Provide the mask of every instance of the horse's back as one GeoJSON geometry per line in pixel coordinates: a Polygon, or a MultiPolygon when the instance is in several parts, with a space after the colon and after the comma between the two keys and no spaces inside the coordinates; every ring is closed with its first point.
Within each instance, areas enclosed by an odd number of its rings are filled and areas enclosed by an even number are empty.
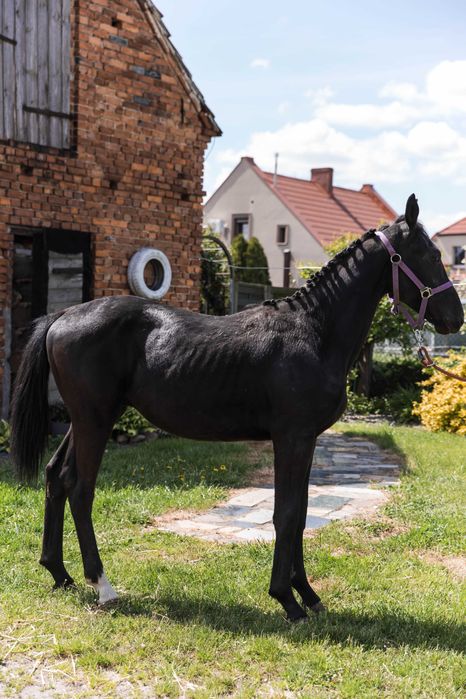
{"type": "Polygon", "coordinates": [[[225,436],[239,417],[244,431],[249,424],[254,426],[267,411],[267,363],[280,343],[279,337],[264,325],[260,308],[225,317],[206,316],[133,297],[108,297],[67,309],[51,328],[46,339],[49,359],[59,390],[66,404],[75,404],[80,411],[82,402],[129,403],[136,406],[154,422],[175,432],[206,435],[222,422],[221,433],[225,436]],[[191,414],[191,427],[193,411],[197,414],[199,427],[175,429],[181,414],[191,414]]]}

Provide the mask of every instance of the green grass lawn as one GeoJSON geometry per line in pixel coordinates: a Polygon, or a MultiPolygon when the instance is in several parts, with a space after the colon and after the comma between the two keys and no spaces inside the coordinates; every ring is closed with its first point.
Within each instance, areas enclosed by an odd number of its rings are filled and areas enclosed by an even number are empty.
{"type": "Polygon", "coordinates": [[[249,470],[266,458],[242,444],[208,444],[169,439],[127,448],[109,447],[99,481],[94,510],[94,522],[107,575],[121,593],[121,601],[109,611],[96,608],[92,591],[83,584],[82,566],[71,518],[67,511],[65,533],[65,559],[79,589],[51,593],[51,576],[37,564],[42,530],[43,489],[16,487],[3,460],[0,464],[0,558],[0,697],[33,683],[39,688],[54,676],[60,694],[73,696],[300,697],[428,697],[443,698],[464,696],[464,589],[451,569],[464,545],[465,439],[446,434],[431,434],[419,429],[339,425],[341,430],[368,438],[403,455],[407,465],[400,488],[394,488],[387,507],[368,521],[335,522],[305,542],[307,569],[330,612],[291,627],[267,592],[272,559],[272,545],[219,545],[159,532],[151,525],[154,517],[170,509],[204,509],[223,497],[229,488],[243,483],[249,470]]]}

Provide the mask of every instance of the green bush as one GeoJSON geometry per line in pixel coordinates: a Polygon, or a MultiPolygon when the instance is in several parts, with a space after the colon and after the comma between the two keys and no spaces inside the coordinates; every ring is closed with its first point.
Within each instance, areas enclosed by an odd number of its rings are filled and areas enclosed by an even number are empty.
{"type": "Polygon", "coordinates": [[[346,412],[350,415],[368,415],[381,414],[383,413],[381,400],[379,399],[370,398],[363,395],[356,394],[352,390],[348,389],[347,394],[347,407],[346,412]]]}
{"type": "Polygon", "coordinates": [[[143,433],[156,431],[153,425],[133,407],[128,407],[123,414],[115,424],[113,430],[113,436],[125,435],[131,438],[143,433]]]}
{"type": "Polygon", "coordinates": [[[373,370],[370,387],[370,396],[383,396],[396,390],[400,387],[408,389],[415,386],[424,378],[422,365],[416,355],[396,355],[376,354],[374,358],[373,370]]]}
{"type": "Polygon", "coordinates": [[[347,412],[351,415],[367,415],[372,414],[389,416],[398,423],[409,423],[418,422],[418,418],[413,411],[413,404],[420,399],[421,389],[418,384],[423,378],[422,366],[415,356],[385,355],[376,355],[374,363],[369,397],[359,395],[352,391],[356,370],[350,372],[348,384],[348,405],[347,412]]]}
{"type": "Polygon", "coordinates": [[[409,387],[399,387],[382,399],[384,402],[384,412],[392,417],[398,423],[417,423],[418,419],[413,412],[414,403],[419,399],[420,390],[417,384],[409,387]]]}
{"type": "Polygon", "coordinates": [[[419,389],[416,385],[410,388],[399,387],[394,391],[384,396],[367,397],[348,390],[348,396],[347,413],[350,415],[373,415],[388,416],[398,423],[406,424],[413,423],[418,421],[413,411],[413,405],[419,396],[419,389]]]}
{"type": "Polygon", "coordinates": [[[7,421],[2,419],[0,422],[0,452],[9,452],[10,444],[10,427],[7,421]]]}

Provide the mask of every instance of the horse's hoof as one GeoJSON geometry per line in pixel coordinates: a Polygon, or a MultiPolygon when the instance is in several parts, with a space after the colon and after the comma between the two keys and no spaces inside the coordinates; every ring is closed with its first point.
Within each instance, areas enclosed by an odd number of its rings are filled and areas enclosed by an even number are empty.
{"type": "Polygon", "coordinates": [[[321,614],[327,612],[327,609],[324,604],[320,601],[316,603],[310,608],[313,613],[317,614],[321,614]]]}
{"type": "Polygon", "coordinates": [[[292,615],[288,614],[286,618],[286,620],[290,623],[294,625],[306,622],[308,620],[308,616],[304,610],[301,610],[301,612],[298,612],[292,615]]]}

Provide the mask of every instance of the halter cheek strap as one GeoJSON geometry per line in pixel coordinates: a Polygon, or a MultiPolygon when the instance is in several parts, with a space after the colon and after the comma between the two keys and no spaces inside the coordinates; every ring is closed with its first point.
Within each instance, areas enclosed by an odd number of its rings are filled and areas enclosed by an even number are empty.
{"type": "MultiPolygon", "coordinates": [[[[393,295],[392,300],[393,306],[393,310],[396,314],[401,313],[413,330],[421,329],[424,324],[428,301],[434,295],[448,289],[453,286],[452,282],[448,281],[434,288],[431,288],[423,284],[410,268],[403,261],[400,254],[396,252],[388,238],[383,231],[376,231],[376,234],[389,253],[392,266],[392,281],[393,295]],[[417,320],[412,316],[402,303],[400,299],[399,284],[399,269],[413,282],[420,291],[421,301],[417,320]]],[[[401,224],[402,226],[407,224],[401,224]]]]}

